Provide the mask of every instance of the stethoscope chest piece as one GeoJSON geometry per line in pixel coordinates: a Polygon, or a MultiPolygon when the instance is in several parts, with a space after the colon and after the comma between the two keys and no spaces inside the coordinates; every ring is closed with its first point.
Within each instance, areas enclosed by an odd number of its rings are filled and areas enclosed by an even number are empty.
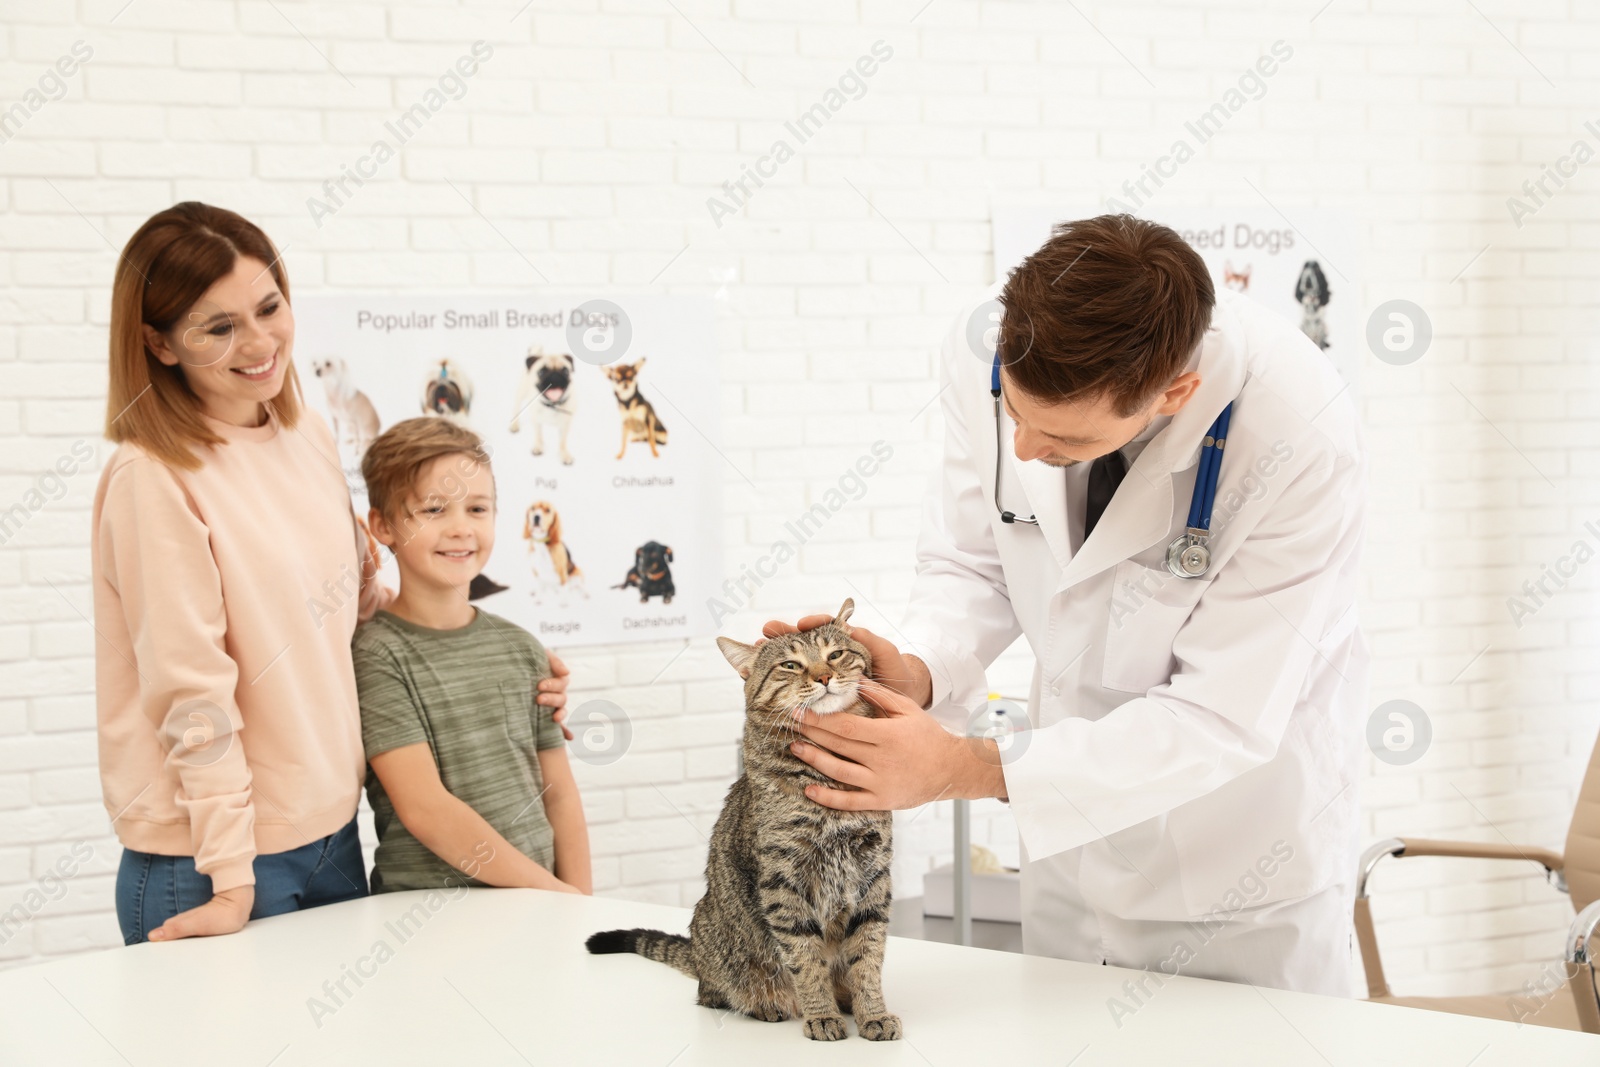
{"type": "Polygon", "coordinates": [[[1185,531],[1169,544],[1166,559],[1169,572],[1179,579],[1198,579],[1207,574],[1211,561],[1209,546],[1210,527],[1219,477],[1223,450],[1231,421],[1232,402],[1216,418],[1203,440],[1196,481],[1185,531]]]}
{"type": "Polygon", "coordinates": [[[1210,564],[1210,553],[1205,536],[1187,532],[1172,541],[1167,550],[1166,561],[1169,572],[1180,579],[1195,579],[1205,576],[1210,564]]]}

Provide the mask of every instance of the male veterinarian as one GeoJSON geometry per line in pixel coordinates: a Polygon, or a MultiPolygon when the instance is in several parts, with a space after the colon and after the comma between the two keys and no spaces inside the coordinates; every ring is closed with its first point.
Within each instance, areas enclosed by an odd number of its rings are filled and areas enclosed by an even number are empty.
{"type": "Polygon", "coordinates": [[[1023,934],[1026,952],[1149,970],[1126,1014],[1175,973],[1347,996],[1358,824],[1356,791],[1368,655],[1356,621],[1357,566],[1366,509],[1365,462],[1354,407],[1327,359],[1298,329],[1238,293],[1214,291],[1201,258],[1171,230],[1126,215],[1065,224],[999,288],[999,409],[993,396],[996,348],[977,344],[985,305],[960,319],[943,347],[944,456],[941,483],[926,508],[909,608],[899,644],[855,626],[888,690],[869,695],[883,718],[809,715],[795,754],[858,792],[811,787],[813,800],[832,807],[906,809],[948,797],[1008,799],[1022,838],[1023,934]],[[971,740],[969,723],[988,720],[984,668],[1023,634],[1036,658],[1025,730],[999,742],[971,740]],[[1212,505],[1191,510],[1196,485],[1220,458],[1212,505]]]}

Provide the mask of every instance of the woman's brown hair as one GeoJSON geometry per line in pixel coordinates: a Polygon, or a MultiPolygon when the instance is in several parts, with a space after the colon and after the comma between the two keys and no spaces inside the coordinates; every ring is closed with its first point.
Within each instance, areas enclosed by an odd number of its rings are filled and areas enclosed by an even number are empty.
{"type": "MultiPolygon", "coordinates": [[[[247,256],[265,263],[286,303],[290,299],[287,278],[273,243],[259,227],[232,211],[193,201],[180,203],[149,218],[129,240],[117,263],[111,303],[109,389],[105,436],[114,443],[133,442],[170,466],[193,470],[203,465],[196,450],[226,443],[202,418],[203,404],[187,384],[181,366],[163,364],[145,342],[144,324],[165,335],[210,287],[233,270],[238,259],[247,256]]],[[[298,378],[291,361],[279,394],[266,402],[285,428],[295,427],[303,403],[298,378]]]]}
{"type": "Polygon", "coordinates": [[[1209,325],[1215,302],[1214,287],[1203,260],[1176,232],[1165,226],[1123,213],[1058,224],[1049,240],[1010,275],[999,298],[1004,308],[998,341],[1009,380],[1030,397],[1049,403],[1067,397],[1110,398],[1118,416],[1130,417],[1181,374],[1209,325]]]}

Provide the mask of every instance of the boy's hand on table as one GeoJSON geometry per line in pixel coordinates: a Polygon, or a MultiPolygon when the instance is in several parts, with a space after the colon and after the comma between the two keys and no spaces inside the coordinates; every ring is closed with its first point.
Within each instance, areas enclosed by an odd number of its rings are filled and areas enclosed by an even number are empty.
{"type": "Polygon", "coordinates": [[[552,708],[554,721],[560,726],[567,741],[574,741],[574,735],[565,723],[567,716],[567,689],[570,671],[559,657],[553,653],[548,653],[548,660],[552,674],[538,683],[536,701],[540,705],[552,708]]]}
{"type": "Polygon", "coordinates": [[[217,893],[206,903],[174,916],[148,935],[148,941],[168,941],[197,936],[208,936],[230,934],[243,928],[249,920],[254,900],[254,885],[244,885],[217,893]]]}

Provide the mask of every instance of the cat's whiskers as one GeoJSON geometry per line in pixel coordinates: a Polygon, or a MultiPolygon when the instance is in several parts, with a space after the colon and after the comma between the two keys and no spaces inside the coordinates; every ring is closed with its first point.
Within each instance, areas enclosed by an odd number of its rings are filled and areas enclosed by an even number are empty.
{"type": "MultiPolygon", "coordinates": [[[[895,692],[891,687],[877,680],[864,675],[858,682],[858,696],[863,692],[871,692],[877,694],[883,694],[895,692]]],[[[869,706],[870,714],[877,714],[876,709],[869,706]]]]}
{"type": "Polygon", "coordinates": [[[808,704],[804,700],[793,705],[776,704],[772,709],[778,713],[773,715],[765,722],[763,732],[758,744],[763,747],[774,741],[783,733],[799,733],[789,722],[799,722],[804,709],[808,704]]]}

